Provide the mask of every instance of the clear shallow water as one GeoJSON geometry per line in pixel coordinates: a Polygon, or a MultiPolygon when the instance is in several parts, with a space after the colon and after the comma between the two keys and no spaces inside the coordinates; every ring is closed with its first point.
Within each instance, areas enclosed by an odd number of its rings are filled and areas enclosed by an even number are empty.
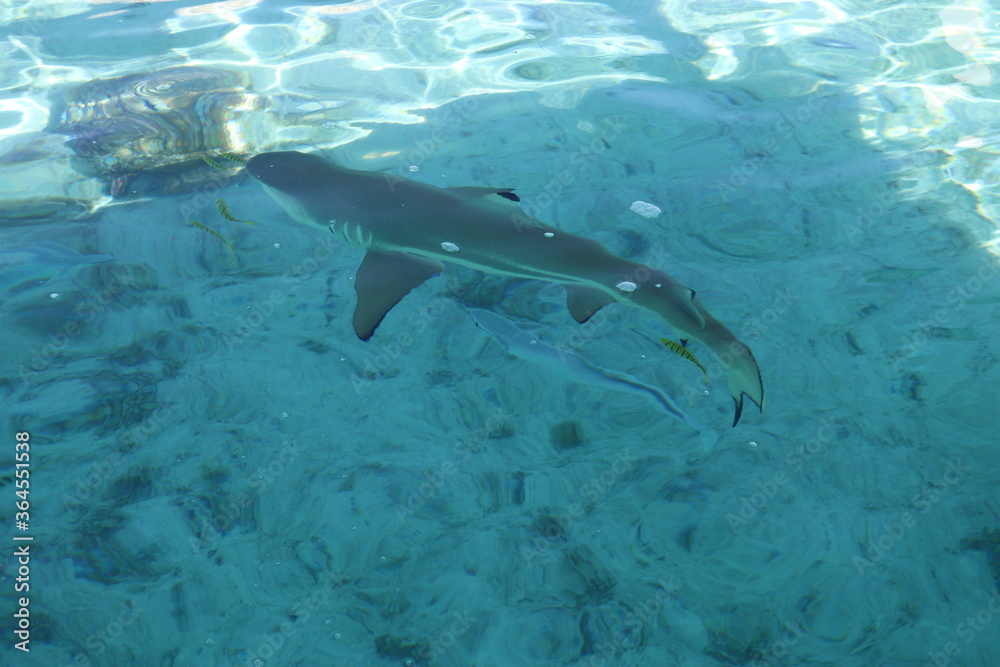
{"type": "MultiPolygon", "coordinates": [[[[299,7],[276,3],[27,3],[1,8],[0,199],[4,418],[9,432],[32,433],[32,653],[4,649],[10,664],[387,665],[922,665],[991,665],[999,649],[995,390],[997,375],[996,138],[997,16],[990,8],[860,3],[360,3],[299,7]],[[676,276],[755,351],[768,391],[766,413],[749,410],[735,430],[723,381],[705,388],[695,367],[649,342],[672,333],[635,309],[613,307],[585,334],[566,314],[562,288],[450,268],[399,303],[367,345],[349,328],[359,251],[293,222],[237,168],[214,170],[202,155],[313,149],[352,167],[404,174],[435,185],[515,186],[530,214],[676,276]],[[661,387],[722,438],[707,456],[696,437],[641,398],[570,382],[552,370],[509,356],[466,315],[470,305],[498,312],[551,344],[661,387]],[[257,226],[226,222],[215,209],[216,196],[257,226]],[[236,264],[218,239],[187,224],[195,218],[232,243],[236,264]],[[649,219],[629,210],[635,200],[655,204],[663,214],[649,219]]],[[[3,491],[13,500],[13,446],[4,452],[3,491]]],[[[16,604],[10,579],[3,581],[4,619],[16,604]]],[[[708,350],[691,347],[711,369],[708,350]]]]}

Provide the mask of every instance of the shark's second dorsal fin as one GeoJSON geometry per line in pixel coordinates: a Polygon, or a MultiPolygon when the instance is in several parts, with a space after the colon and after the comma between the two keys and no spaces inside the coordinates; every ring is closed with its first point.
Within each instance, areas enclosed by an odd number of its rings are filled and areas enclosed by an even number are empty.
{"type": "Polygon", "coordinates": [[[676,296],[677,302],[692,320],[697,323],[699,330],[705,328],[706,322],[699,303],[696,297],[696,292],[684,286],[675,284],[672,287],[676,296]]]}
{"type": "Polygon", "coordinates": [[[473,186],[464,186],[458,187],[446,188],[451,192],[466,198],[474,199],[491,195],[496,195],[513,202],[520,202],[520,198],[514,193],[513,188],[496,188],[473,186]]]}
{"type": "Polygon", "coordinates": [[[362,340],[367,342],[390,309],[414,288],[442,271],[443,267],[439,262],[407,253],[397,252],[378,252],[369,250],[357,272],[355,282],[357,301],[353,319],[353,324],[356,334],[362,340]]]}
{"type": "Polygon", "coordinates": [[[611,296],[598,289],[573,285],[566,285],[567,297],[567,306],[572,317],[579,323],[585,323],[599,310],[614,300],[611,296]]]}

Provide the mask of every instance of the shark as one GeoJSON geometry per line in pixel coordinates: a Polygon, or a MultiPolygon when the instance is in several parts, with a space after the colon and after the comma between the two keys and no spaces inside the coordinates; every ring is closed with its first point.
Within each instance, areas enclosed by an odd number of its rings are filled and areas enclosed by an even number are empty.
{"type": "Polygon", "coordinates": [[[746,396],[763,412],[764,390],[760,369],[750,348],[707,311],[693,291],[664,272],[614,255],[598,242],[563,231],[525,214],[513,189],[474,186],[441,188],[393,174],[353,169],[337,165],[312,152],[280,151],[257,154],[247,161],[246,170],[294,220],[332,232],[347,243],[367,250],[354,279],[357,301],[353,317],[353,330],[362,341],[369,340],[389,311],[412,290],[444,270],[442,262],[456,263],[482,272],[559,283],[566,289],[568,311],[577,322],[584,323],[602,308],[615,301],[649,311],[686,339],[693,339],[707,346],[727,372],[728,390],[735,404],[733,427],[740,421],[746,396]]]}

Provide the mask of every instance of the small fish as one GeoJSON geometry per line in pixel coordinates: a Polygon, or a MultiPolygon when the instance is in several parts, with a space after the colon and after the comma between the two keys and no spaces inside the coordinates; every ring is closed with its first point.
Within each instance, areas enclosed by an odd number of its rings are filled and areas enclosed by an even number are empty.
{"type": "Polygon", "coordinates": [[[222,157],[230,161],[238,163],[244,165],[246,164],[246,160],[239,156],[231,152],[226,152],[221,154],[221,158],[222,157]]]}
{"type": "Polygon", "coordinates": [[[217,169],[221,170],[226,168],[207,156],[203,156],[203,160],[210,166],[217,169]]]}
{"type": "Polygon", "coordinates": [[[471,307],[468,312],[476,323],[484,329],[512,355],[557,370],[572,381],[605,389],[635,394],[649,399],[666,413],[700,432],[702,449],[707,452],[719,440],[718,435],[684,413],[671,397],[660,389],[642,382],[635,377],[598,366],[573,353],[546,344],[509,320],[492,312],[471,307]]]}
{"type": "Polygon", "coordinates": [[[230,258],[237,267],[238,263],[235,257],[233,246],[217,231],[197,221],[192,220],[190,224],[195,227],[212,235],[221,241],[225,245],[228,250],[230,258]]]}
{"type": "Polygon", "coordinates": [[[697,359],[694,354],[687,349],[684,345],[670,340],[661,338],[659,341],[676,354],[688,360],[696,365],[703,373],[707,378],[707,371],[697,359]]]}
{"type": "Polygon", "coordinates": [[[230,211],[228,206],[225,201],[218,197],[216,200],[218,211],[224,219],[234,222],[240,222],[251,225],[255,225],[258,223],[251,221],[235,218],[230,211]]]}

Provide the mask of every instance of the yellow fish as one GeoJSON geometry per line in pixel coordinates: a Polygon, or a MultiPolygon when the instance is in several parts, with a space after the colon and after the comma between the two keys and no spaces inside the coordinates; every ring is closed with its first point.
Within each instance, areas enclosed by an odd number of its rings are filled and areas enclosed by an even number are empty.
{"type": "Polygon", "coordinates": [[[197,221],[192,220],[190,224],[197,228],[214,236],[224,244],[228,250],[230,258],[237,267],[238,263],[235,257],[234,250],[232,246],[219,232],[197,221]]]}
{"type": "Polygon", "coordinates": [[[660,342],[673,352],[695,364],[703,373],[707,378],[707,371],[697,359],[694,354],[681,344],[675,342],[670,340],[661,338],[660,342]]]}
{"type": "Polygon", "coordinates": [[[216,200],[218,211],[224,219],[234,222],[240,222],[251,225],[256,225],[256,222],[235,218],[230,211],[228,205],[221,198],[217,198],[216,200]]]}

